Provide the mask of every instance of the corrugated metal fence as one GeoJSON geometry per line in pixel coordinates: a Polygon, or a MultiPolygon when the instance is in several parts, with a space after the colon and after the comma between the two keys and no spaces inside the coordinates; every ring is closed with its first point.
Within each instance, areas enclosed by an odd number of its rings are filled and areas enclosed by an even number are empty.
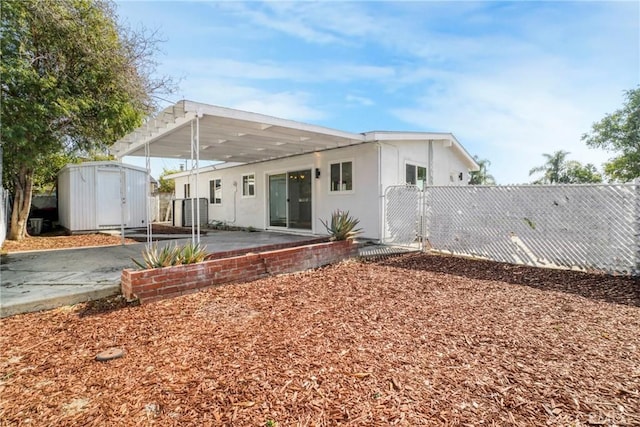
{"type": "Polygon", "coordinates": [[[427,187],[423,193],[411,186],[391,186],[385,194],[385,217],[387,222],[384,242],[401,245],[420,245],[426,249],[505,262],[537,266],[570,268],[591,271],[603,271],[608,273],[640,275],[640,180],[630,184],[610,185],[554,185],[427,187]],[[419,196],[410,208],[410,201],[417,191],[419,196]],[[402,229],[404,233],[394,233],[394,229],[402,229]]]}

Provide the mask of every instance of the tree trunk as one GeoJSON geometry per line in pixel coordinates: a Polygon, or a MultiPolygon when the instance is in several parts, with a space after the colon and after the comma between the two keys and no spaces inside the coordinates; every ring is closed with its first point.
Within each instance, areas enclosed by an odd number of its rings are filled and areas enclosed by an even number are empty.
{"type": "Polygon", "coordinates": [[[14,195],[10,232],[8,238],[10,240],[23,240],[27,235],[27,221],[31,205],[33,184],[33,171],[25,167],[21,167],[13,181],[15,191],[14,195]]]}

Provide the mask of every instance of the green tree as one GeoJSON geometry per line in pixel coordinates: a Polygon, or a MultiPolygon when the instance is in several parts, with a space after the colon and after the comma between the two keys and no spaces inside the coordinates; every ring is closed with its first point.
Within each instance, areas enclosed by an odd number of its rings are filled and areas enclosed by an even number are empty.
{"type": "Polygon", "coordinates": [[[531,169],[530,175],[542,172],[544,173],[543,177],[535,181],[534,184],[555,184],[560,183],[565,184],[598,183],[602,182],[602,177],[595,166],[591,163],[584,165],[577,161],[571,160],[567,160],[567,156],[571,153],[561,150],[551,154],[542,154],[547,160],[545,164],[531,169]]]}
{"type": "Polygon", "coordinates": [[[480,159],[477,155],[472,156],[480,168],[476,171],[470,172],[470,179],[469,184],[474,185],[494,185],[495,181],[494,177],[488,173],[488,168],[492,162],[486,159],[480,159]]]}
{"type": "Polygon", "coordinates": [[[604,149],[618,154],[609,160],[604,166],[604,173],[610,180],[626,182],[640,177],[640,87],[624,92],[626,100],[622,108],[611,114],[606,115],[602,120],[593,124],[591,132],[583,135],[582,139],[589,147],[604,149]]]}
{"type": "Polygon", "coordinates": [[[559,183],[566,167],[566,158],[571,153],[561,150],[559,150],[552,154],[543,153],[542,155],[546,160],[545,164],[543,165],[532,168],[529,173],[530,176],[538,173],[543,172],[543,177],[535,181],[536,184],[550,184],[559,183]]]}
{"type": "Polygon", "coordinates": [[[162,193],[173,193],[175,189],[175,180],[167,179],[166,176],[179,172],[178,170],[174,170],[165,168],[163,170],[159,177],[158,181],[159,181],[158,191],[162,193]]]}
{"type": "Polygon", "coordinates": [[[57,174],[66,164],[79,162],[75,156],[64,152],[48,155],[47,158],[47,162],[38,166],[34,171],[33,178],[33,186],[35,194],[42,193],[52,193],[55,188],[57,180],[57,174]]]}
{"type": "Polygon", "coordinates": [[[58,172],[66,165],[70,163],[80,163],[94,161],[110,161],[115,160],[115,156],[97,151],[81,154],[77,153],[63,152],[56,153],[49,156],[46,163],[41,165],[34,170],[33,186],[35,194],[44,193],[51,193],[56,188],[58,172]]]}
{"type": "Polygon", "coordinates": [[[585,183],[600,183],[603,181],[602,176],[594,165],[590,163],[584,165],[577,161],[568,161],[564,172],[560,178],[559,182],[564,183],[576,184],[585,183]]]}
{"type": "Polygon", "coordinates": [[[13,206],[9,239],[18,240],[24,238],[36,171],[50,168],[58,156],[103,149],[140,124],[144,116],[155,108],[151,94],[171,88],[170,80],[163,77],[156,79],[151,77],[156,65],[152,58],[156,51],[155,35],[119,27],[113,4],[105,0],[4,0],[0,12],[2,28],[0,74],[2,95],[3,181],[13,196],[13,206]]]}

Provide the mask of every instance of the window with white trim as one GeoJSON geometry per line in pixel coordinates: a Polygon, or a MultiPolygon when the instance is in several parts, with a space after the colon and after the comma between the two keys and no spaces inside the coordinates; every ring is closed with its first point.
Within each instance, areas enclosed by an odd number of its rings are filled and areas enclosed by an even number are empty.
{"type": "Polygon", "coordinates": [[[416,165],[407,163],[406,166],[406,178],[405,180],[406,184],[416,185],[422,190],[426,184],[427,176],[427,171],[426,167],[416,165]]]}
{"type": "Polygon", "coordinates": [[[344,161],[346,162],[332,163],[329,165],[330,173],[330,191],[332,192],[353,191],[353,161],[344,161]]]}
{"type": "Polygon", "coordinates": [[[190,184],[188,183],[186,184],[184,184],[184,197],[185,199],[190,198],[190,184]]]}
{"type": "Polygon", "coordinates": [[[210,204],[218,205],[222,204],[222,186],[221,179],[214,179],[209,182],[210,186],[210,204]]]}
{"type": "Polygon", "coordinates": [[[242,197],[255,197],[255,174],[247,174],[242,176],[242,197]]]}

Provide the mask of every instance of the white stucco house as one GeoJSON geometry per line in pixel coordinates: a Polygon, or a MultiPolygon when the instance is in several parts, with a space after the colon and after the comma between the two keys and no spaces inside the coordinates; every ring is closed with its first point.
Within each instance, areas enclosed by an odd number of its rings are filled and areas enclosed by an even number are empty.
{"type": "MultiPolygon", "coordinates": [[[[208,222],[218,221],[237,226],[261,229],[318,234],[326,233],[320,220],[328,220],[336,209],[347,210],[360,221],[364,237],[381,241],[384,231],[383,216],[385,188],[397,184],[434,185],[467,185],[470,172],[478,168],[475,161],[451,133],[373,131],[362,133],[353,133],[252,113],[188,101],[181,101],[162,112],[143,127],[115,144],[111,150],[116,156],[137,155],[182,158],[191,158],[196,166],[168,177],[175,180],[177,200],[199,197],[206,200],[208,222]],[[205,159],[225,162],[211,166],[198,167],[198,162],[205,159]]],[[[176,212],[176,220],[180,226],[180,212],[176,212]]]]}

